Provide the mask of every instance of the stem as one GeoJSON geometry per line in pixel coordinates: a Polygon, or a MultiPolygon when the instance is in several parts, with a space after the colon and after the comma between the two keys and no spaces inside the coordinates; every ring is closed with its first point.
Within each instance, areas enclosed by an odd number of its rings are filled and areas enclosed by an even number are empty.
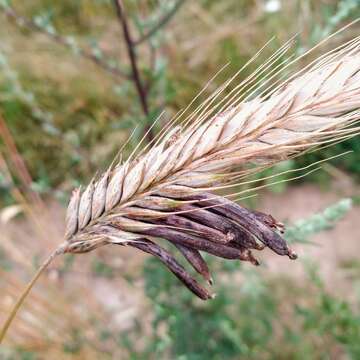
{"type": "Polygon", "coordinates": [[[40,276],[57,255],[64,253],[65,248],[66,244],[65,244],[58,247],[45,261],[37,271],[32,279],[28,284],[24,290],[20,297],[15,304],[3,326],[0,331],[0,344],[1,344],[7,332],[7,331],[15,317],[18,311],[32,288],[40,276]]]}
{"type": "Polygon", "coordinates": [[[154,35],[154,34],[168,23],[176,13],[181,6],[185,1],[186,0],[178,0],[170,11],[162,17],[156,25],[146,33],[132,43],[136,46],[147,40],[154,35]]]}
{"type": "MultiPolygon", "coordinates": [[[[134,43],[131,36],[122,2],[122,0],[114,0],[115,7],[117,16],[120,22],[122,28],[127,50],[131,66],[132,79],[133,79],[140,101],[143,112],[146,117],[147,123],[149,120],[149,110],[147,96],[147,92],[141,80],[138,68],[137,59],[135,51],[134,43]]],[[[145,131],[146,137],[149,143],[153,140],[154,136],[152,129],[150,128],[149,124],[146,124],[145,131]]]]}

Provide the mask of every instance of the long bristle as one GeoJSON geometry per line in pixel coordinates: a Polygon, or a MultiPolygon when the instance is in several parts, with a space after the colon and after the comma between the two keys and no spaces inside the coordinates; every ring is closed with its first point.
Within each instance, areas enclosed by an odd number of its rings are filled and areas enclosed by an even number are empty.
{"type": "MultiPolygon", "coordinates": [[[[246,78],[224,96],[224,91],[236,81],[241,71],[254,61],[260,52],[256,55],[191,113],[187,115],[189,107],[173,118],[156,139],[138,152],[141,147],[141,141],[125,163],[110,168],[106,176],[92,183],[82,191],[75,192],[68,208],[67,225],[67,241],[73,244],[103,237],[103,244],[111,243],[114,236],[114,230],[109,231],[109,226],[120,228],[126,239],[144,231],[165,234],[162,226],[166,225],[166,231],[193,232],[200,228],[179,218],[176,229],[172,229],[168,220],[154,228],[154,221],[159,221],[159,214],[153,209],[146,214],[135,210],[153,195],[164,193],[173,186],[180,186],[182,192],[179,196],[183,199],[194,191],[201,192],[228,189],[247,184],[255,185],[258,181],[243,181],[247,176],[287,159],[293,158],[319,146],[345,139],[358,133],[360,129],[356,125],[359,119],[360,89],[357,85],[360,75],[360,38],[356,38],[321,57],[286,80],[282,79],[281,72],[304,56],[294,59],[287,54],[294,39],[289,40],[252,74],[246,78]],[[279,79],[271,87],[268,85],[275,79],[279,79]],[[180,224],[187,224],[184,229],[180,224]]],[[[163,216],[189,216],[187,210],[175,208],[170,203],[163,216]]],[[[233,192],[229,196],[236,197],[270,185],[257,185],[249,189],[233,192]]],[[[292,178],[297,179],[317,170],[309,167],[306,173],[292,178]]],[[[281,179],[271,184],[277,184],[286,180],[281,179]]],[[[201,211],[216,211],[210,208],[201,211]]]]}

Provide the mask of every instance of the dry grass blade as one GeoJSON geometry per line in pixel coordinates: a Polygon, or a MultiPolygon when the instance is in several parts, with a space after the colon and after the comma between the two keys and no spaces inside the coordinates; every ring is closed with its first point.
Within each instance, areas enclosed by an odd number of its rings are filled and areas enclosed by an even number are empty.
{"type": "MultiPolygon", "coordinates": [[[[262,95],[255,96],[252,83],[244,101],[238,94],[227,100],[225,110],[217,114],[217,98],[221,95],[223,88],[218,91],[195,117],[187,117],[182,128],[178,126],[149,149],[137,156],[133,154],[124,162],[111,167],[101,176],[92,180],[84,190],[75,190],[68,206],[66,221],[66,237],[61,252],[82,253],[107,244],[130,245],[157,257],[192,291],[202,299],[208,299],[212,296],[191,278],[168,252],[143,236],[159,237],[174,243],[195,269],[209,280],[210,276],[198,251],[204,251],[222,258],[243,260],[259,265],[251,251],[268,247],[278,254],[294,259],[296,255],[281,237],[283,226],[270,216],[243,208],[233,202],[209,193],[224,183],[235,185],[241,168],[241,177],[254,172],[247,165],[252,164],[264,167],[297,155],[315,146],[346,138],[359,132],[359,127],[354,126],[360,118],[360,40],[356,39],[322,57],[316,62],[275,88],[260,91],[262,95]]],[[[11,320],[32,284],[20,300],[1,333],[2,339],[11,320]]]]}

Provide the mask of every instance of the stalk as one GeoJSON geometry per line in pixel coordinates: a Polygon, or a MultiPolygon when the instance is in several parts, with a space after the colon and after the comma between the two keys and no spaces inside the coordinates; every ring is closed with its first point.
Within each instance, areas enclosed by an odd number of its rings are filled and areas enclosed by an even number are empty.
{"type": "Polygon", "coordinates": [[[15,317],[18,311],[24,302],[29,293],[41,275],[55,258],[57,256],[64,253],[67,244],[62,244],[64,245],[59,246],[56,250],[52,252],[40,267],[37,271],[32,279],[28,284],[15,304],[8,317],[5,322],[0,331],[0,344],[1,344],[7,332],[7,331],[15,317]]]}

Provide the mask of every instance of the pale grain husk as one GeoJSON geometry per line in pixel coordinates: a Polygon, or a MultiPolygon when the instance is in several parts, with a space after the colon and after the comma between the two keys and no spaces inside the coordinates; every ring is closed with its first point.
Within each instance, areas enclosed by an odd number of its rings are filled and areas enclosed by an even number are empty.
{"type": "MultiPolygon", "coordinates": [[[[359,119],[360,93],[360,59],[359,42],[355,41],[338,53],[329,55],[303,73],[281,86],[266,99],[257,97],[229,108],[217,115],[194,122],[182,129],[175,127],[168,137],[139,157],[118,165],[108,170],[97,181],[93,181],[80,195],[80,189],[74,192],[68,207],[66,225],[66,239],[70,242],[86,239],[102,237],[110,242],[114,241],[114,235],[120,241],[119,235],[111,234],[111,239],[103,229],[109,221],[118,215],[125,216],[127,206],[142,202],[145,198],[174,184],[186,186],[189,190],[194,189],[210,188],[220,182],[229,180],[229,175],[235,169],[249,163],[265,165],[280,161],[319,144],[345,137],[358,131],[358,128],[347,128],[359,119]]],[[[174,204],[169,201],[169,210],[174,209],[174,204]]],[[[123,241],[128,241],[125,235],[123,241]]]]}

